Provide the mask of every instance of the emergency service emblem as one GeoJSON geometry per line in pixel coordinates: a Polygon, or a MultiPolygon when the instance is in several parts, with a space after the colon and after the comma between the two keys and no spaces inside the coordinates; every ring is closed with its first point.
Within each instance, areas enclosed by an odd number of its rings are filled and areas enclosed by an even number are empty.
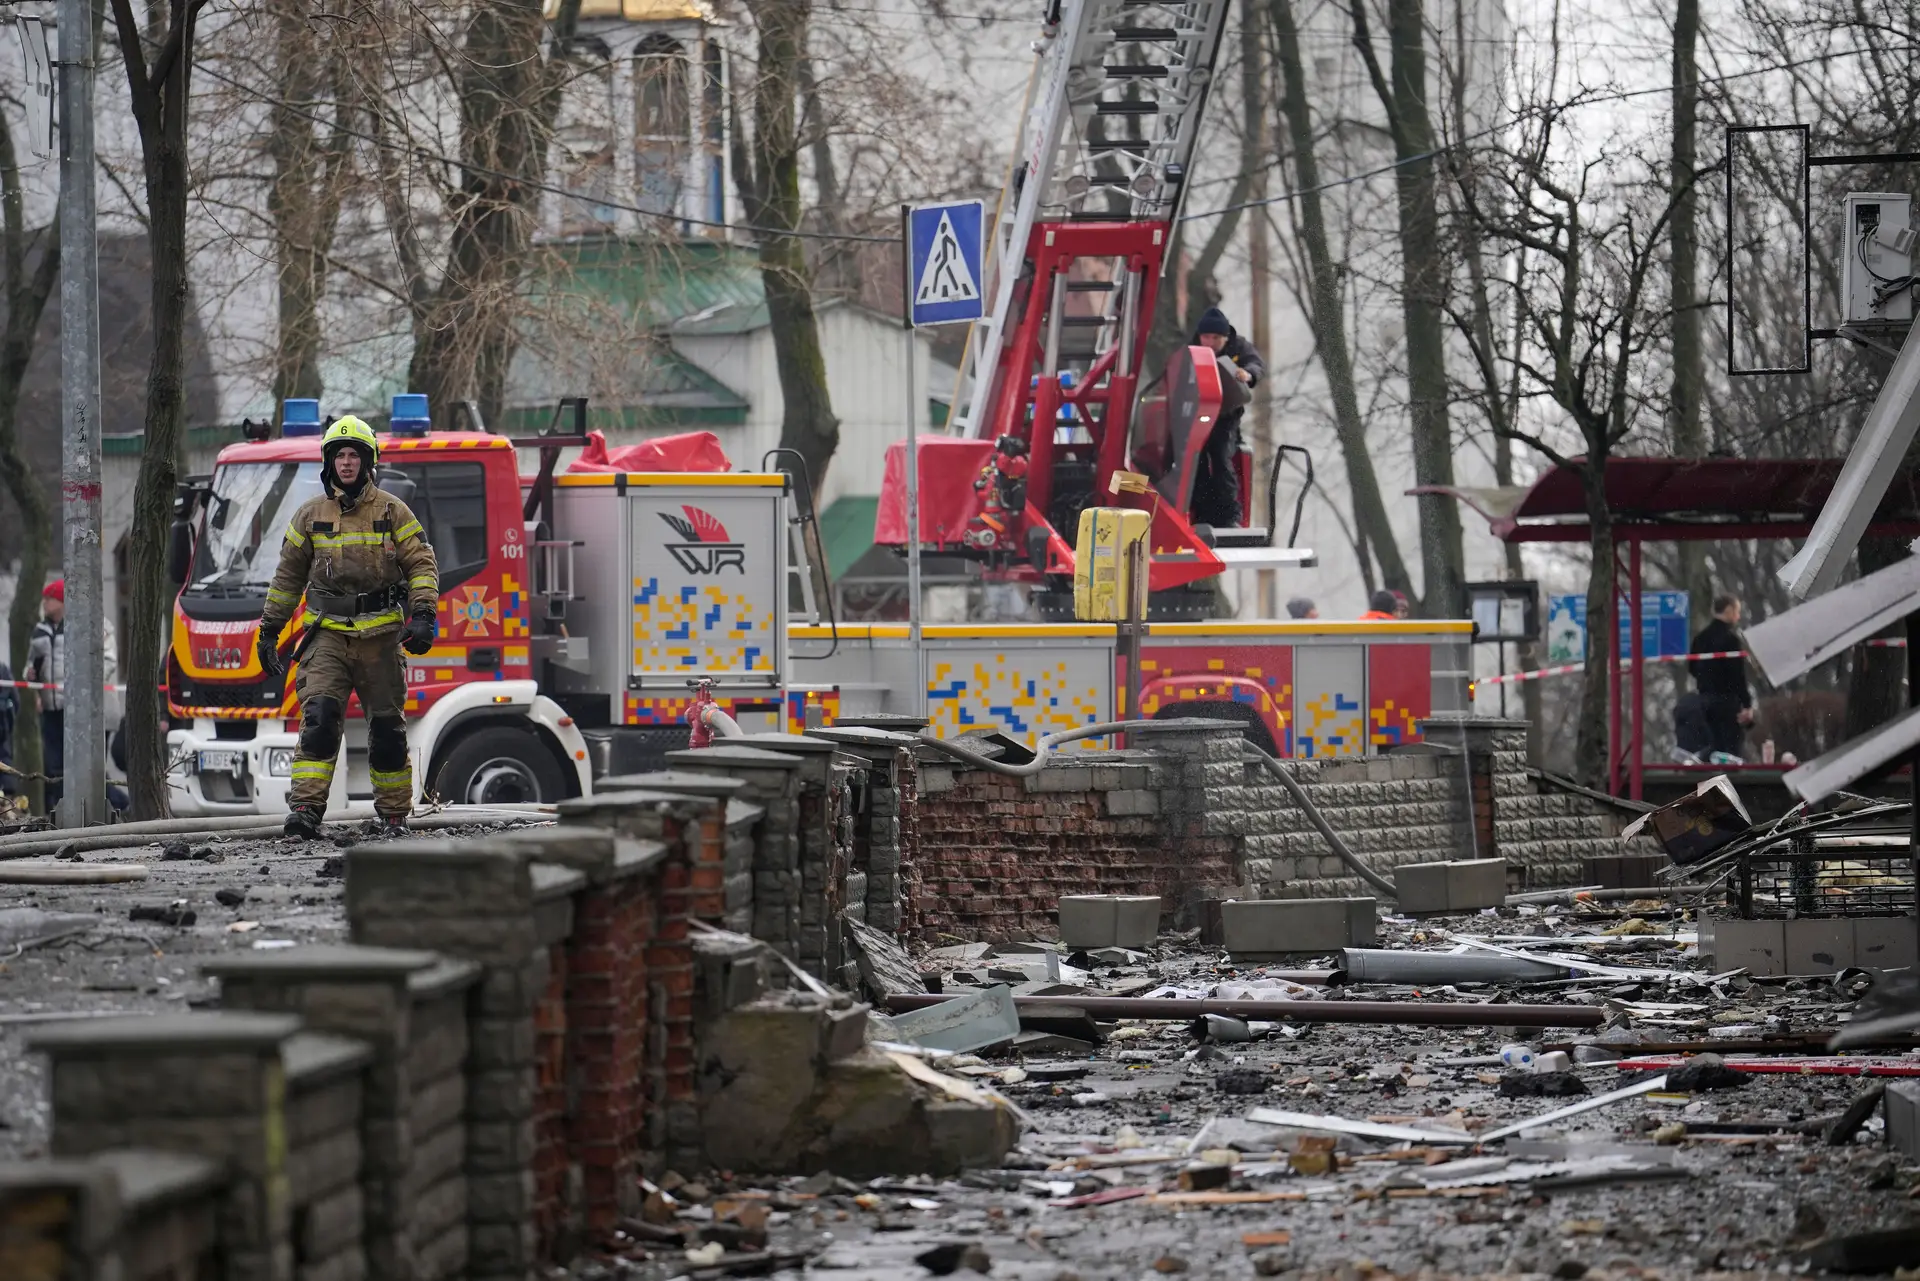
{"type": "Polygon", "coordinates": [[[746,573],[744,544],[732,541],[724,525],[710,513],[690,505],[682,505],[683,518],[663,512],[657,514],[683,541],[664,543],[665,548],[688,574],[717,575],[722,569],[731,568],[742,575],[746,573]]]}
{"type": "Polygon", "coordinates": [[[489,598],[482,587],[463,587],[464,599],[452,604],[450,610],[453,618],[461,624],[465,636],[487,637],[489,624],[498,624],[500,620],[497,598],[489,598]]]}

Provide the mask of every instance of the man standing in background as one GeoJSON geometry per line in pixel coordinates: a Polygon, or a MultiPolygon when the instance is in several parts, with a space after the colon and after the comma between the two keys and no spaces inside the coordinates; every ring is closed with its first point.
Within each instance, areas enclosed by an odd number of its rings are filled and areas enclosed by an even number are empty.
{"type": "Polygon", "coordinates": [[[1742,655],[1746,643],[1738,630],[1743,605],[1736,596],[1721,594],[1712,601],[1713,618],[1692,640],[1690,653],[1733,653],[1733,658],[1691,659],[1687,665],[1702,699],[1712,741],[1712,751],[1743,760],[1745,729],[1753,721],[1752,696],[1742,655]]]}
{"type": "Polygon", "coordinates": [[[58,579],[44,586],[42,593],[42,619],[31,632],[26,677],[28,681],[50,686],[39,690],[40,722],[43,750],[42,771],[49,780],[44,784],[45,812],[53,813],[63,793],[61,779],[64,761],[64,683],[66,670],[64,611],[64,579],[58,579]]]}

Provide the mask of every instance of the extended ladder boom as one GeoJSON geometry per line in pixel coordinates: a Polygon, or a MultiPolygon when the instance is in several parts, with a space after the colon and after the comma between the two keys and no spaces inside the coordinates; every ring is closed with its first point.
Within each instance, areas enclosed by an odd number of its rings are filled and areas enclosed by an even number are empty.
{"type": "MultiPolygon", "coordinates": [[[[1089,370],[1124,378],[1129,395],[1166,250],[1180,208],[1231,0],[1156,3],[1149,0],[1054,0],[1043,27],[1035,89],[1019,138],[1016,169],[993,230],[989,282],[992,310],[975,331],[965,359],[976,377],[960,421],[962,434],[977,438],[1026,433],[1028,421],[1043,422],[1028,385],[1037,375],[1042,386],[1069,371],[1083,387],[1089,370]],[[1107,258],[1110,265],[1073,282],[1082,291],[1108,295],[1096,315],[1069,314],[1062,289],[1035,269],[1033,251],[1044,245],[1063,267],[1078,257],[1107,258]],[[1020,342],[1021,318],[1042,303],[1051,310],[1043,330],[1020,342]],[[1092,331],[1092,344],[1072,340],[1073,329],[1092,331]],[[1138,239],[1111,234],[1122,228],[1149,233],[1138,239]]],[[[1124,431],[1132,409],[1106,402],[1104,424],[1124,431]]]]}

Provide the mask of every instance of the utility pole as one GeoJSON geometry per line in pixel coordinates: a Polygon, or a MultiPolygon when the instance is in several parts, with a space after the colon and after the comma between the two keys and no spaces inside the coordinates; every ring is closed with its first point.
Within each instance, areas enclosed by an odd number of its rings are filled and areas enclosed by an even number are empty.
{"type": "MultiPolygon", "coordinates": [[[[1253,345],[1271,361],[1272,357],[1270,322],[1270,270],[1266,207],[1256,204],[1246,212],[1249,241],[1250,323],[1253,345]]],[[[1241,55],[1243,62],[1243,91],[1258,107],[1247,116],[1255,131],[1250,154],[1265,156],[1269,151],[1264,70],[1267,59],[1260,40],[1260,26],[1250,6],[1242,12],[1241,55]]],[[[1275,465],[1276,450],[1270,387],[1255,389],[1249,410],[1254,442],[1254,478],[1251,509],[1246,515],[1247,525],[1258,525],[1263,514],[1273,520],[1278,513],[1261,513],[1258,506],[1264,502],[1270,469],[1275,465]]],[[[1257,570],[1256,617],[1276,618],[1280,613],[1277,571],[1270,568],[1257,570]]],[[[1256,174],[1248,199],[1255,202],[1266,199],[1268,187],[1265,168],[1256,174]]],[[[1277,528],[1269,533],[1277,541],[1277,528]]]]}
{"type": "Polygon", "coordinates": [[[91,0],[58,0],[61,264],[61,356],[63,424],[62,483],[63,556],[65,585],[64,756],[58,826],[69,828],[105,822],[104,607],[102,576],[100,394],[95,184],[94,83],[91,0]]]}

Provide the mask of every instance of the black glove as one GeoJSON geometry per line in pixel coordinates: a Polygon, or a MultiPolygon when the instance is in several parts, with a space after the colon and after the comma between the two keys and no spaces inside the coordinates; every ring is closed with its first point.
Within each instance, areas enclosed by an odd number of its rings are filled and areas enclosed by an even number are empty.
{"type": "Polygon", "coordinates": [[[279,652],[278,645],[281,627],[271,625],[263,620],[258,633],[256,645],[258,659],[263,673],[275,677],[284,676],[286,665],[279,652]]]}
{"type": "Polygon", "coordinates": [[[432,607],[425,607],[415,611],[404,627],[400,643],[402,648],[410,654],[417,656],[426,654],[434,644],[438,634],[437,617],[432,607]]]}

